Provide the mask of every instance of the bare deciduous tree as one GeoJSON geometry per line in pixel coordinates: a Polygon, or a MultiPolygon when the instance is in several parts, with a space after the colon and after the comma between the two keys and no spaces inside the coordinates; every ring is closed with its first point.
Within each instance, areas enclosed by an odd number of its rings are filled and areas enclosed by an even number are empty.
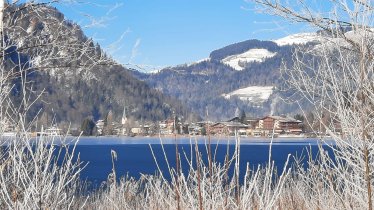
{"type": "Polygon", "coordinates": [[[96,48],[93,41],[84,37],[78,25],[67,21],[52,6],[56,3],[63,2],[58,0],[42,1],[27,1],[21,4],[16,1],[8,2],[0,0],[0,126],[0,138],[1,142],[0,153],[0,209],[62,209],[77,208],[84,205],[85,201],[76,198],[79,187],[79,174],[83,167],[78,157],[74,155],[75,144],[70,148],[61,146],[56,148],[53,144],[58,139],[45,137],[33,141],[30,137],[30,131],[36,120],[28,121],[27,114],[31,106],[43,95],[43,91],[36,92],[33,88],[32,81],[29,77],[34,71],[47,71],[55,75],[77,72],[85,76],[81,79],[94,79],[90,71],[94,67],[100,65],[109,65],[114,63],[96,48]],[[17,132],[16,136],[6,137],[2,134],[10,127],[17,132]],[[17,87],[18,101],[12,99],[11,92],[17,87]],[[66,71],[74,68],[74,71],[66,71]]]}
{"type": "MultiPolygon", "coordinates": [[[[302,47],[294,52],[294,61],[290,68],[284,65],[283,71],[289,87],[311,103],[316,111],[317,116],[322,125],[334,139],[337,144],[333,147],[334,153],[334,158],[325,155],[318,163],[319,177],[311,177],[305,172],[305,181],[310,182],[313,190],[318,185],[324,197],[329,193],[334,192],[333,197],[343,203],[345,208],[362,208],[373,209],[373,195],[372,191],[374,163],[374,123],[373,119],[374,109],[374,64],[373,55],[374,45],[373,21],[374,9],[371,1],[341,0],[321,1],[321,4],[331,5],[331,9],[327,11],[327,6],[321,7],[319,12],[315,4],[302,0],[289,1],[273,0],[256,0],[260,10],[272,14],[278,15],[292,21],[305,23],[319,31],[315,36],[319,43],[308,47],[302,47]],[[330,115],[331,121],[323,121],[323,113],[330,115]],[[337,135],[338,130],[343,135],[337,135]]],[[[309,189],[304,189],[305,196],[309,189]]],[[[311,163],[311,172],[313,169],[313,163],[311,163]]],[[[314,197],[317,194],[309,194],[314,197]]]]}

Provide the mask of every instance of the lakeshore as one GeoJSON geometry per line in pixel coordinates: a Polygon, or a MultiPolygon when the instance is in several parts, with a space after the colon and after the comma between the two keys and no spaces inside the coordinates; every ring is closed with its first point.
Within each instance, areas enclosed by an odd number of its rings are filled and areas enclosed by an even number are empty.
{"type": "MultiPolygon", "coordinates": [[[[277,138],[255,137],[220,137],[220,138],[213,136],[214,137],[202,136],[190,136],[192,137],[184,136],[163,136],[143,137],[139,136],[135,137],[119,136],[83,136],[79,137],[65,136],[67,137],[59,136],[45,138],[49,141],[53,141],[54,144],[73,144],[77,143],[79,145],[110,145],[133,144],[153,144],[157,145],[164,144],[180,144],[185,145],[196,144],[203,145],[207,144],[218,145],[224,145],[226,144],[233,145],[237,143],[241,145],[256,145],[263,144],[263,145],[272,143],[273,144],[284,144],[282,145],[291,144],[309,145],[328,144],[334,144],[334,141],[330,138],[277,138]]],[[[41,137],[37,137],[32,139],[37,141],[41,137]]]]}

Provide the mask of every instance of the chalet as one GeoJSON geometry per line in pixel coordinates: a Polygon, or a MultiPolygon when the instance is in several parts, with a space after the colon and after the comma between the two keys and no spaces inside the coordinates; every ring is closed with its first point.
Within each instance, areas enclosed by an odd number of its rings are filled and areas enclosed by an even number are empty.
{"type": "Polygon", "coordinates": [[[122,130],[126,129],[126,130],[128,133],[125,134],[131,136],[136,136],[140,135],[143,136],[147,136],[151,134],[151,126],[147,124],[141,123],[140,123],[137,121],[136,121],[131,125],[133,126],[128,126],[128,128],[122,128],[120,131],[124,131],[122,130]]]}
{"type": "Polygon", "coordinates": [[[248,125],[253,129],[255,129],[259,127],[259,120],[261,119],[257,118],[248,118],[250,117],[244,119],[244,123],[248,125]]]}
{"type": "Polygon", "coordinates": [[[232,118],[226,121],[229,122],[241,122],[240,118],[239,117],[236,117],[232,118]]]}
{"type": "Polygon", "coordinates": [[[62,131],[63,130],[59,128],[55,125],[54,125],[50,127],[46,129],[45,129],[44,133],[46,134],[44,135],[51,136],[59,136],[63,134],[62,131]]]}
{"type": "Polygon", "coordinates": [[[250,127],[250,126],[243,124],[239,122],[235,122],[231,121],[232,122],[221,122],[214,124],[209,128],[209,132],[214,135],[229,135],[234,136],[236,132],[239,135],[247,135],[247,131],[250,127]]]}
{"type": "Polygon", "coordinates": [[[289,117],[277,116],[268,116],[259,120],[259,129],[263,130],[266,133],[272,133],[274,130],[274,133],[283,134],[298,134],[302,133],[302,128],[301,130],[300,126],[302,122],[293,118],[289,117]]]}
{"type": "Polygon", "coordinates": [[[132,129],[130,130],[132,135],[136,136],[137,135],[141,135],[142,133],[142,128],[140,127],[132,127],[134,128],[130,128],[132,129]]]}
{"type": "Polygon", "coordinates": [[[207,128],[208,126],[212,126],[214,123],[210,121],[200,121],[195,123],[197,124],[195,125],[199,125],[198,126],[207,128]]]}
{"type": "Polygon", "coordinates": [[[239,117],[235,117],[230,119],[226,122],[237,122],[245,124],[250,126],[251,129],[254,129],[259,126],[258,125],[260,119],[258,118],[246,117],[241,120],[239,117]]]}
{"type": "Polygon", "coordinates": [[[202,133],[203,127],[202,127],[198,125],[193,123],[194,124],[189,125],[188,128],[188,134],[193,135],[201,135],[202,133]]]}
{"type": "Polygon", "coordinates": [[[163,135],[168,135],[173,134],[174,128],[174,121],[173,119],[169,119],[164,121],[163,121],[159,123],[160,130],[160,134],[163,135]]]}

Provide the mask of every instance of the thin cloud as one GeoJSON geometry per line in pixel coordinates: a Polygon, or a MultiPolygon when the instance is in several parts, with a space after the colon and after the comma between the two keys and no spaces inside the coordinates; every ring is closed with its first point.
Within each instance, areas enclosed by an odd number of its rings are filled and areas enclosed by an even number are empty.
{"type": "Polygon", "coordinates": [[[111,21],[115,19],[115,17],[105,17],[107,16],[97,18],[89,14],[85,13],[81,13],[82,15],[83,16],[87,18],[90,21],[88,25],[87,23],[83,28],[93,28],[91,27],[99,28],[103,28],[107,27],[109,21],[111,21]]]}
{"type": "Polygon", "coordinates": [[[106,15],[110,15],[111,13],[124,5],[124,3],[117,3],[112,7],[110,8],[106,14],[106,15]]]}
{"type": "Polygon", "coordinates": [[[127,29],[127,30],[123,32],[119,39],[109,45],[108,46],[106,49],[110,54],[113,54],[123,48],[123,46],[125,45],[121,44],[125,38],[127,34],[131,33],[132,32],[130,28],[127,29]]]}
{"type": "Polygon", "coordinates": [[[244,6],[240,6],[240,9],[246,11],[257,11],[254,9],[248,8],[244,6]]]}
{"type": "Polygon", "coordinates": [[[139,53],[138,49],[141,43],[141,39],[139,38],[138,38],[135,43],[133,47],[131,52],[131,56],[129,62],[129,63],[133,63],[133,61],[139,54],[139,53]]]}
{"type": "Polygon", "coordinates": [[[256,34],[266,32],[275,32],[279,31],[286,32],[287,30],[287,28],[282,25],[284,24],[282,24],[277,21],[253,21],[254,24],[265,25],[272,25],[271,28],[264,28],[257,30],[253,31],[252,34],[256,34]],[[277,27],[274,27],[275,26],[277,27]]]}

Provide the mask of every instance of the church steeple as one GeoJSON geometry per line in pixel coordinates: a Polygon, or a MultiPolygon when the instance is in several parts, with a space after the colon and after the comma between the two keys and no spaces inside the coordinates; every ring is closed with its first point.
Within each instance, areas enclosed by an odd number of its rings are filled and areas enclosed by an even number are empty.
{"type": "Polygon", "coordinates": [[[122,119],[121,121],[122,125],[126,124],[127,120],[126,111],[126,105],[125,103],[124,107],[122,119]]]}

